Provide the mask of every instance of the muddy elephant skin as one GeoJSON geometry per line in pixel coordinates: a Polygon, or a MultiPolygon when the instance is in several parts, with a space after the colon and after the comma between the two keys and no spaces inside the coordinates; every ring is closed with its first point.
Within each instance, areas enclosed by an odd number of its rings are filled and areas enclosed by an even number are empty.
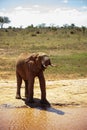
{"type": "Polygon", "coordinates": [[[17,85],[17,90],[16,97],[17,99],[21,99],[21,95],[20,91],[22,82],[23,79],[25,83],[25,96],[27,99],[29,103],[34,102],[33,97],[34,81],[35,77],[38,77],[41,91],[41,103],[48,103],[47,99],[46,98],[46,89],[45,80],[43,72],[50,64],[51,66],[51,62],[49,56],[46,56],[48,55],[41,53],[42,54],[37,53],[39,54],[21,54],[18,58],[17,62],[16,63],[16,69],[17,85]]]}

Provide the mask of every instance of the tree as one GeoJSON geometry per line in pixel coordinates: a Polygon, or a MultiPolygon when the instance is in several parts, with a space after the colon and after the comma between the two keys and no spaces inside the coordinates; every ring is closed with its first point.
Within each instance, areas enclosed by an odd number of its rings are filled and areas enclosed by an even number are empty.
{"type": "Polygon", "coordinates": [[[68,24],[64,24],[63,26],[65,29],[70,27],[69,26],[68,24]]]}
{"type": "Polygon", "coordinates": [[[75,28],[75,24],[72,23],[71,26],[72,29],[75,28]]]}
{"type": "Polygon", "coordinates": [[[38,28],[45,28],[46,26],[46,24],[44,23],[40,24],[39,23],[38,28]]]}
{"type": "Polygon", "coordinates": [[[3,26],[3,17],[0,16],[0,25],[2,29],[3,26]]]}
{"type": "Polygon", "coordinates": [[[86,28],[87,27],[83,26],[82,27],[83,34],[85,34],[86,30],[86,28]]]}
{"type": "Polygon", "coordinates": [[[0,17],[0,25],[2,29],[3,27],[4,26],[2,25],[7,24],[11,22],[8,17],[4,16],[5,17],[1,16],[0,17]]]}

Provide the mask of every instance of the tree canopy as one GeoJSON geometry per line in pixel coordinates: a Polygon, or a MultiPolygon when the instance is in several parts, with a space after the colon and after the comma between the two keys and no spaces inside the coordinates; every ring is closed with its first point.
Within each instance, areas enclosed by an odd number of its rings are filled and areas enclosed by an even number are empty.
{"type": "Polygon", "coordinates": [[[1,16],[0,17],[0,25],[2,29],[3,27],[4,26],[2,25],[7,24],[11,22],[8,17],[4,16],[5,17],[1,16]]]}

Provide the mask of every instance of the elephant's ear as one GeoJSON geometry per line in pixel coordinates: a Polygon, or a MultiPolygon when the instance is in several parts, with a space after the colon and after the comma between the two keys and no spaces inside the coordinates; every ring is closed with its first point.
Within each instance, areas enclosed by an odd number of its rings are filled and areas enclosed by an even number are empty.
{"type": "Polygon", "coordinates": [[[41,70],[41,60],[39,56],[39,54],[33,54],[30,58],[29,56],[29,60],[27,62],[30,70],[34,72],[37,72],[40,68],[41,70]]]}
{"type": "Polygon", "coordinates": [[[34,66],[33,68],[34,64],[33,61],[28,61],[27,64],[28,62],[29,72],[30,70],[33,71],[34,66]]]}
{"type": "Polygon", "coordinates": [[[25,62],[34,61],[35,61],[38,55],[38,54],[33,53],[33,54],[28,56],[25,61],[25,62]]]}
{"type": "Polygon", "coordinates": [[[41,69],[42,63],[42,56],[38,54],[35,61],[36,65],[38,69],[41,69]]]}

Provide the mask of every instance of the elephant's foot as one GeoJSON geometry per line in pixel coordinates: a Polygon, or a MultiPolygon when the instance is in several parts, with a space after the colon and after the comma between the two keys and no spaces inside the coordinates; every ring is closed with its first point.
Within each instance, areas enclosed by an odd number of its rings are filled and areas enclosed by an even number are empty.
{"type": "Polygon", "coordinates": [[[21,96],[17,94],[16,97],[16,99],[21,99],[21,96]]]}
{"type": "Polygon", "coordinates": [[[40,102],[42,104],[50,105],[50,103],[46,100],[48,99],[41,99],[40,102]]]}

